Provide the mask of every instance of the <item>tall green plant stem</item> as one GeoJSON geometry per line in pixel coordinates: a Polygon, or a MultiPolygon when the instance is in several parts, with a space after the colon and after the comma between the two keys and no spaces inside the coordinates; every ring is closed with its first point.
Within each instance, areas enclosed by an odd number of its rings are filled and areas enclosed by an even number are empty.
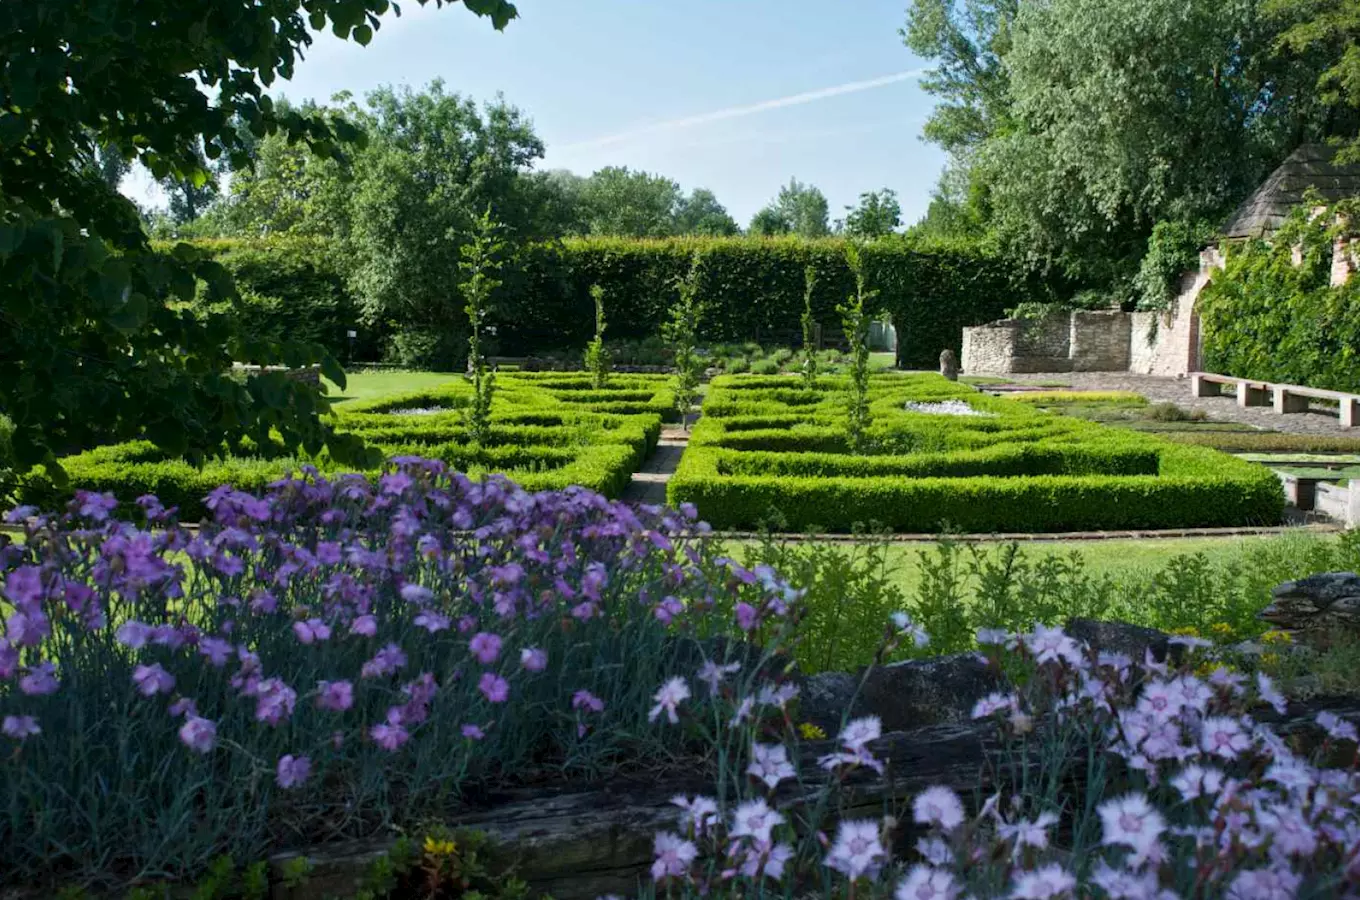
{"type": "Polygon", "coordinates": [[[850,451],[856,454],[864,452],[865,436],[870,423],[870,413],[868,400],[869,362],[868,332],[871,319],[864,309],[877,296],[878,291],[868,289],[861,255],[857,246],[852,244],[847,247],[847,260],[856,278],[856,293],[838,308],[851,357],[850,370],[851,382],[847,415],[847,432],[850,451]]]}
{"type": "Polygon", "coordinates": [[[679,300],[671,309],[668,322],[663,326],[663,338],[670,344],[675,356],[675,392],[676,405],[683,427],[688,428],[687,417],[697,397],[703,365],[697,351],[698,327],[703,314],[703,303],[699,295],[699,281],[701,273],[702,258],[697,252],[693,258],[689,272],[677,284],[679,300]]]}
{"type": "Polygon", "coordinates": [[[595,336],[587,346],[584,360],[587,371],[591,373],[592,386],[597,390],[604,389],[607,385],[609,370],[609,355],[604,345],[603,336],[607,326],[604,309],[605,292],[603,287],[597,284],[590,288],[595,307],[595,336]]]}
{"type": "Polygon", "coordinates": [[[492,295],[502,283],[497,277],[503,264],[499,257],[506,244],[498,238],[499,227],[488,208],[473,224],[471,239],[462,249],[463,258],[459,268],[466,274],[461,289],[467,301],[465,308],[471,326],[468,362],[474,395],[468,418],[468,423],[473,441],[479,444],[487,444],[491,435],[491,408],[495,387],[495,372],[487,366],[481,343],[483,327],[490,312],[492,295]]]}
{"type": "Polygon", "coordinates": [[[805,270],[805,285],[804,308],[801,319],[804,357],[802,367],[802,374],[806,388],[810,390],[815,388],[817,372],[816,348],[814,344],[815,321],[812,306],[812,300],[818,280],[815,268],[809,265],[805,270]]]}

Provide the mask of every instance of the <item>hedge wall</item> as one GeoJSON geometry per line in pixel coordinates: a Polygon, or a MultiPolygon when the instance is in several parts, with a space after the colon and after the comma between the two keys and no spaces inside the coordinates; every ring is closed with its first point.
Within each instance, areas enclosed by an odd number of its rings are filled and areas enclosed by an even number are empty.
{"type": "MultiPolygon", "coordinates": [[[[522,288],[506,303],[502,339],[509,354],[555,345],[580,346],[588,340],[594,317],[589,288],[594,282],[606,287],[610,337],[640,339],[656,333],[675,294],[673,283],[687,271],[695,251],[702,253],[701,294],[709,305],[701,332],[706,341],[798,340],[808,265],[820,275],[812,306],[817,319],[828,333],[840,333],[840,321],[835,309],[854,289],[854,279],[845,260],[844,239],[809,240],[794,238],[700,238],[649,240],[593,238],[531,248],[525,256],[522,288]]],[[[899,332],[899,365],[935,368],[940,351],[949,347],[960,353],[962,327],[994,320],[1019,302],[1051,299],[1050,287],[1038,279],[1019,276],[1015,267],[996,257],[966,250],[915,249],[902,240],[892,239],[870,243],[863,252],[870,287],[878,290],[877,308],[891,314],[899,332]]]]}
{"type": "MultiPolygon", "coordinates": [[[[596,238],[530,246],[504,271],[492,351],[511,356],[582,348],[592,335],[594,312],[589,290],[595,282],[605,287],[610,340],[642,339],[656,335],[675,296],[674,282],[687,271],[696,250],[703,255],[701,290],[708,307],[700,332],[705,341],[799,342],[806,266],[820,273],[813,311],[827,334],[840,335],[840,319],[834,308],[855,289],[842,239],[693,238],[650,240],[596,238]]],[[[920,249],[894,238],[871,243],[863,253],[870,287],[879,290],[877,309],[891,313],[899,333],[899,364],[935,369],[941,349],[961,351],[961,328],[995,319],[1020,302],[1052,299],[1051,286],[996,257],[964,249],[920,249]]],[[[284,332],[324,343],[341,359],[349,358],[345,331],[358,323],[356,299],[348,292],[338,256],[317,240],[276,238],[263,240],[226,239],[198,242],[232,273],[247,296],[239,310],[249,326],[271,334],[284,332]]],[[[359,325],[358,359],[377,359],[388,336],[383,329],[359,325]]]]}

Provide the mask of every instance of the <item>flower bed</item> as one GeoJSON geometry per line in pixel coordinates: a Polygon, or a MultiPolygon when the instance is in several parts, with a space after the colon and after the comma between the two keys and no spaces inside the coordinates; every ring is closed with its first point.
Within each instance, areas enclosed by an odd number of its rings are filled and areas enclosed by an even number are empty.
{"type": "Polygon", "coordinates": [[[655,686],[704,654],[698,639],[740,635],[783,613],[796,595],[767,569],[755,574],[716,556],[691,518],[676,512],[638,512],[584,490],[531,494],[497,477],[477,483],[435,462],[410,459],[373,482],[353,476],[277,480],[261,497],[221,486],[206,499],[212,518],[192,536],[151,496],[138,501],[149,531],[110,518],[115,498],[81,492],[61,519],[19,509],[8,518],[27,525],[23,542],[0,546],[0,583],[8,606],[0,648],[0,713],[9,745],[0,792],[0,885],[41,884],[53,879],[146,878],[196,873],[221,853],[252,861],[269,849],[372,835],[458,810],[479,792],[510,784],[668,768],[683,745],[655,732],[655,686]],[[717,597],[736,615],[710,612],[717,597]]]}
{"type": "Polygon", "coordinates": [[[973,532],[1195,527],[1277,523],[1284,503],[1278,482],[1267,469],[1203,448],[1172,444],[1151,436],[1118,431],[981,394],[936,376],[880,376],[870,382],[872,418],[868,454],[851,456],[845,424],[845,379],[819,378],[816,390],[806,390],[796,378],[715,378],[686,453],[667,490],[671,503],[692,502],[715,527],[748,528],[767,522],[791,529],[822,528],[842,531],[874,522],[898,531],[931,532],[952,528],[973,532]],[[907,403],[963,403],[988,416],[944,416],[907,410],[907,403]]]}
{"type": "MultiPolygon", "coordinates": [[[[662,417],[656,410],[670,399],[662,381],[652,379],[650,392],[623,381],[603,392],[551,387],[508,375],[494,402],[491,440],[475,444],[464,421],[471,390],[459,380],[437,389],[401,394],[343,407],[333,415],[340,430],[360,436],[384,458],[407,455],[435,458],[477,479],[489,473],[506,474],[528,490],[554,490],[576,485],[617,498],[658,440],[662,417]]],[[[112,493],[126,505],[142,494],[156,494],[167,505],[177,507],[184,520],[196,520],[206,512],[201,499],[219,484],[228,483],[242,490],[255,491],[307,464],[327,473],[351,470],[325,457],[290,453],[279,447],[258,448],[196,466],[142,441],[98,448],[62,460],[71,484],[61,488],[41,469],[25,477],[19,494],[23,502],[49,508],[61,504],[73,489],[112,493]]],[[[365,473],[373,480],[379,473],[377,468],[365,473]]]]}
{"type": "MultiPolygon", "coordinates": [[[[505,786],[542,784],[557,798],[563,785],[637,774],[635,795],[602,797],[597,815],[569,802],[535,825],[546,803],[477,814],[513,835],[580,853],[581,867],[628,879],[641,867],[660,892],[679,897],[789,896],[1223,898],[1350,896],[1360,884],[1360,813],[1354,721],[1332,714],[1287,718],[1278,733],[1263,723],[1292,711],[1267,677],[1249,681],[1199,655],[1207,642],[1179,637],[1178,661],[1083,646],[1057,628],[977,633],[987,655],[928,660],[912,672],[976,671],[971,717],[982,725],[891,735],[865,703],[896,703],[907,680],[892,667],[832,678],[836,724],[809,722],[785,652],[805,613],[802,593],[765,566],[748,569],[719,556],[693,511],[633,510],[586,491],[529,494],[497,477],[478,484],[433,462],[408,458],[374,484],[353,476],[280,481],[260,497],[221,487],[208,500],[213,519],[191,536],[150,496],[139,501],[146,528],[110,519],[116,499],[81,492],[61,518],[21,508],[7,518],[26,527],[22,543],[0,545],[0,587],[8,604],[0,640],[0,732],[8,746],[0,792],[1,887],[52,897],[67,883],[117,887],[205,875],[215,888],[222,853],[245,865],[270,852],[404,832],[428,836],[417,857],[376,872],[366,896],[396,898],[403,882],[439,897],[456,890],[469,840],[429,826],[492,803],[505,786]],[[563,809],[578,834],[574,845],[563,828],[563,809]],[[677,791],[667,809],[655,793],[677,791]]],[[[875,660],[929,646],[929,635],[900,612],[885,622],[875,660]]],[[[279,881],[307,881],[309,865],[276,866],[279,881]]]]}

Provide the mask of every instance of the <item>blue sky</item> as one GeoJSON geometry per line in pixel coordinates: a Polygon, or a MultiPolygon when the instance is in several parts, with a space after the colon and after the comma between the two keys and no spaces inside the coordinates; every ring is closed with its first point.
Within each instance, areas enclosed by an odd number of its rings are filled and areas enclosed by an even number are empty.
{"type": "Polygon", "coordinates": [[[385,83],[420,87],[439,76],[450,89],[483,100],[501,93],[530,117],[548,149],[541,166],[588,173],[609,164],[662,173],[688,189],[710,188],[743,226],[792,177],[817,185],[829,198],[834,219],[864,191],[889,186],[897,191],[908,223],[922,215],[945,157],[919,137],[933,100],[919,88],[915,76],[925,65],[903,46],[897,30],[903,24],[906,0],[516,0],[521,16],[501,33],[457,5],[438,10],[405,0],[400,20],[388,15],[368,48],[320,34],[291,81],[278,84],[274,93],[325,101],[342,89],[359,96],[385,83]]]}

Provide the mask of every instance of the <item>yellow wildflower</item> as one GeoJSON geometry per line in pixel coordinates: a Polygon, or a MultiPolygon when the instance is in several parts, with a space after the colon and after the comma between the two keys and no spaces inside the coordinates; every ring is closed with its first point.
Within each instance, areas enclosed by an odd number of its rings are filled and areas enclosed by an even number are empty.
{"type": "Polygon", "coordinates": [[[1232,626],[1224,622],[1218,622],[1212,624],[1209,629],[1215,638],[1228,639],[1234,636],[1234,630],[1232,626]]]}
{"type": "Polygon", "coordinates": [[[804,722],[798,726],[798,730],[803,738],[809,740],[816,740],[825,739],[827,736],[825,731],[813,723],[804,722]]]}
{"type": "Polygon", "coordinates": [[[456,851],[456,845],[454,841],[446,839],[438,840],[431,836],[427,836],[424,843],[424,851],[426,855],[431,857],[440,858],[453,855],[456,851]]]}
{"type": "Polygon", "coordinates": [[[1183,626],[1171,630],[1170,634],[1177,636],[1200,637],[1198,629],[1193,626],[1183,626]]]}
{"type": "Polygon", "coordinates": [[[1277,630],[1271,630],[1262,635],[1262,641],[1267,644],[1271,644],[1286,645],[1292,643],[1292,637],[1288,632],[1277,630]]]}
{"type": "Polygon", "coordinates": [[[1280,661],[1279,654],[1273,653],[1265,653],[1261,655],[1260,660],[1263,666],[1270,667],[1274,667],[1278,665],[1280,661]]]}

